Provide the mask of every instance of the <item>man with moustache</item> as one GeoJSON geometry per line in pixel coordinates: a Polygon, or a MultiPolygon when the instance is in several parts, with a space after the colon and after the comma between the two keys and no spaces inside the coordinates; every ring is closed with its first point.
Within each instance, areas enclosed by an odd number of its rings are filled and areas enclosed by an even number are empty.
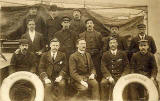
{"type": "Polygon", "coordinates": [[[94,65],[96,69],[97,77],[97,79],[99,82],[102,76],[102,74],[100,70],[100,61],[101,57],[102,47],[103,42],[102,41],[102,37],[101,33],[96,31],[94,28],[94,23],[92,19],[87,19],[85,22],[87,30],[80,34],[79,37],[79,38],[83,38],[85,39],[87,44],[86,49],[86,51],[90,53],[91,55],[91,57],[93,61],[94,65]]]}
{"type": "MultiPolygon", "coordinates": [[[[20,71],[26,71],[34,73],[36,72],[36,70],[35,57],[33,53],[29,51],[28,52],[29,42],[27,39],[21,39],[19,40],[20,46],[19,44],[20,52],[19,50],[17,54],[15,53],[13,53],[13,56],[12,56],[9,68],[9,75],[11,75],[13,73],[20,71]]],[[[23,80],[19,80],[21,81],[16,82],[14,86],[15,87],[12,87],[10,91],[10,95],[11,99],[13,99],[15,101],[19,101],[23,99],[27,99],[27,101],[28,101],[33,97],[31,96],[35,95],[35,91],[33,86],[30,82],[23,80]]]]}
{"type": "MultiPolygon", "coordinates": [[[[149,47],[149,41],[144,39],[139,41],[139,50],[141,50],[133,54],[132,58],[131,59],[131,67],[132,73],[136,73],[141,74],[146,76],[152,80],[153,80],[156,86],[158,87],[156,80],[156,78],[158,70],[155,58],[153,54],[154,53],[152,53],[148,51],[149,47]]],[[[131,87],[132,87],[130,91],[131,91],[131,96],[132,100],[137,100],[139,101],[141,97],[142,98],[146,101],[148,99],[145,99],[146,96],[144,94],[144,87],[142,85],[136,84],[132,84],[131,87]]]]}
{"type": "Polygon", "coordinates": [[[48,43],[49,45],[49,39],[50,41],[52,37],[53,39],[54,34],[62,28],[61,24],[60,23],[61,21],[59,16],[58,18],[57,5],[51,5],[49,9],[49,15],[46,22],[46,30],[47,34],[48,38],[47,36],[48,43]]]}
{"type": "Polygon", "coordinates": [[[78,37],[80,33],[84,32],[85,30],[85,25],[83,21],[82,22],[82,17],[81,13],[82,13],[80,9],[73,9],[73,20],[71,20],[71,29],[75,31],[77,36],[78,37]]]}
{"type": "Polygon", "coordinates": [[[109,44],[110,50],[103,53],[103,55],[101,61],[101,71],[103,75],[103,77],[101,83],[100,82],[101,88],[101,100],[104,101],[112,100],[112,94],[114,86],[119,78],[122,76],[126,75],[129,71],[129,61],[128,61],[126,53],[118,49],[118,42],[116,38],[114,37],[110,37],[109,44]]]}
{"type": "Polygon", "coordinates": [[[22,35],[28,31],[27,25],[28,23],[28,19],[34,19],[36,25],[35,30],[40,33],[42,33],[43,37],[47,36],[46,35],[46,32],[45,27],[46,27],[44,19],[39,15],[38,14],[38,6],[36,5],[32,5],[29,9],[28,14],[26,14],[26,15],[23,19],[21,25],[20,23],[20,27],[19,25],[18,28],[14,31],[8,34],[7,38],[10,39],[20,39],[22,35]]]}
{"type": "Polygon", "coordinates": [[[66,62],[67,62],[65,54],[59,51],[60,46],[60,42],[57,38],[53,38],[50,42],[50,51],[48,51],[42,54],[42,56],[40,60],[39,69],[40,76],[43,82],[44,82],[45,90],[45,101],[54,101],[52,100],[59,101],[64,101],[65,99],[65,87],[66,71],[66,62]]]}
{"type": "Polygon", "coordinates": [[[104,52],[109,50],[110,49],[109,44],[108,44],[110,39],[108,38],[113,37],[117,38],[118,46],[117,48],[120,50],[125,51],[128,49],[127,42],[124,37],[119,36],[118,32],[119,34],[119,26],[113,25],[110,27],[110,32],[111,32],[109,36],[110,37],[108,37],[104,39],[104,43],[103,50],[104,52]]]}
{"type": "Polygon", "coordinates": [[[70,29],[70,26],[71,22],[70,24],[71,18],[67,16],[64,16],[62,19],[61,26],[62,24],[62,29],[59,31],[55,33],[54,37],[58,38],[59,42],[60,40],[61,46],[59,50],[65,53],[67,58],[67,60],[69,60],[69,56],[76,51],[76,44],[75,46],[76,42],[76,38],[77,40],[76,35],[74,31],[70,29]]]}
{"type": "Polygon", "coordinates": [[[70,74],[73,80],[73,81],[72,85],[73,83],[74,88],[78,90],[78,94],[81,98],[83,97],[79,95],[83,94],[87,92],[86,91],[89,89],[91,89],[91,96],[93,100],[100,100],[99,93],[99,86],[97,81],[96,80],[96,73],[95,68],[92,61],[90,54],[87,52],[86,51],[86,43],[85,39],[81,38],[83,39],[78,39],[76,44],[78,49],[77,50],[77,51],[70,56],[69,62],[69,66],[70,74]]]}
{"type": "Polygon", "coordinates": [[[147,26],[143,24],[139,24],[138,26],[137,24],[138,31],[139,29],[138,35],[131,40],[130,50],[131,54],[135,53],[139,51],[139,41],[142,40],[148,40],[148,44],[149,46],[148,50],[152,53],[155,54],[157,50],[155,43],[155,42],[151,36],[145,34],[146,27],[147,26]]]}

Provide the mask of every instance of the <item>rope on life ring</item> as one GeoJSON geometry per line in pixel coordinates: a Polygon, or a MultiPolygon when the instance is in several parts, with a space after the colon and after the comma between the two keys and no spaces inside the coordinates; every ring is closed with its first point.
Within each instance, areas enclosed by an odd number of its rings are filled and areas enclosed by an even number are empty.
{"type": "Polygon", "coordinates": [[[35,100],[33,101],[43,101],[44,99],[44,87],[42,82],[37,75],[30,72],[24,71],[19,71],[21,72],[16,72],[10,75],[6,78],[3,80],[2,85],[0,89],[0,101],[11,101],[9,94],[10,92],[11,87],[15,84],[14,83],[20,80],[26,80],[32,83],[36,91],[36,92],[35,100]]]}
{"type": "Polygon", "coordinates": [[[143,85],[148,91],[149,95],[149,97],[148,101],[158,101],[158,97],[159,98],[157,89],[152,80],[145,76],[140,74],[136,74],[137,73],[133,74],[129,74],[120,78],[117,82],[113,90],[113,101],[123,101],[123,97],[122,96],[124,89],[126,86],[132,83],[139,83],[143,85]]]}

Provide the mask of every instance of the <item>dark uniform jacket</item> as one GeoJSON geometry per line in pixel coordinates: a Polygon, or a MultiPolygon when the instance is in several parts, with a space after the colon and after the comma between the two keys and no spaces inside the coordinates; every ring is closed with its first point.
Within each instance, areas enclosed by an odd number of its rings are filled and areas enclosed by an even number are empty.
{"type": "MultiPolygon", "coordinates": [[[[139,36],[139,35],[135,37],[131,40],[130,51],[131,53],[135,53],[139,51],[139,42],[137,42],[141,40],[139,36]]],[[[154,54],[155,54],[157,50],[156,47],[155,42],[151,36],[145,35],[145,40],[148,40],[149,46],[149,51],[154,54]]]]}
{"type": "Polygon", "coordinates": [[[53,38],[54,34],[62,28],[62,27],[60,23],[61,21],[59,17],[55,17],[54,19],[50,16],[49,16],[46,22],[46,27],[47,37],[48,41],[52,39],[50,38],[53,38]]]}
{"type": "Polygon", "coordinates": [[[28,50],[35,53],[35,52],[42,51],[43,51],[45,46],[44,43],[44,39],[42,35],[43,34],[41,34],[37,32],[35,32],[35,35],[33,43],[30,37],[28,30],[24,35],[23,34],[21,38],[24,39],[30,40],[29,41],[29,46],[28,50]]]}
{"type": "Polygon", "coordinates": [[[105,76],[105,78],[109,76],[110,76],[117,80],[123,75],[127,74],[129,71],[129,63],[125,52],[121,51],[118,50],[116,55],[114,55],[110,52],[112,51],[108,51],[104,52],[104,53],[101,60],[101,71],[103,75],[104,78],[105,76]]]}
{"type": "Polygon", "coordinates": [[[44,19],[40,16],[36,15],[38,16],[34,16],[26,15],[21,24],[17,29],[8,35],[8,38],[11,39],[17,39],[21,38],[22,35],[28,31],[27,26],[27,20],[30,19],[34,19],[35,21],[36,26],[35,30],[40,33],[42,33],[42,34],[45,38],[46,32],[46,27],[44,19]]]}
{"type": "Polygon", "coordinates": [[[81,56],[83,55],[79,52],[77,51],[71,55],[69,61],[69,68],[71,77],[78,82],[80,82],[82,80],[86,79],[91,73],[96,74],[95,68],[92,61],[90,54],[86,52],[84,56],[81,56]]]}
{"type": "Polygon", "coordinates": [[[36,69],[35,58],[35,57],[33,53],[28,51],[26,55],[24,55],[20,52],[22,51],[18,51],[17,55],[16,53],[13,53],[13,55],[11,59],[9,70],[9,72],[13,72],[11,73],[19,71],[25,71],[36,72],[35,69],[36,71],[35,67],[36,69]]]}
{"type": "Polygon", "coordinates": [[[91,32],[87,31],[84,32],[79,35],[79,38],[85,38],[87,44],[86,51],[90,53],[92,55],[96,55],[94,54],[100,53],[101,50],[103,45],[102,38],[102,37],[101,33],[98,32],[94,30],[94,31],[91,32]]]}
{"type": "Polygon", "coordinates": [[[72,30],[76,32],[77,37],[79,37],[79,34],[85,31],[86,27],[84,23],[81,19],[79,20],[73,20],[75,19],[71,20],[71,26],[70,26],[72,30]]]}
{"type": "MultiPolygon", "coordinates": [[[[120,50],[124,51],[128,49],[127,42],[125,38],[118,35],[114,36],[117,38],[118,46],[118,50],[120,50]]],[[[111,36],[112,35],[109,36],[105,38],[104,37],[104,41],[103,52],[108,51],[109,51],[109,39],[111,36]]]]}
{"type": "Polygon", "coordinates": [[[149,77],[154,77],[156,78],[157,73],[158,69],[157,71],[157,66],[155,58],[153,54],[149,52],[147,54],[143,55],[139,52],[135,53],[134,53],[131,59],[131,69],[136,73],[142,74],[149,77]]]}
{"type": "Polygon", "coordinates": [[[51,51],[50,51],[43,53],[43,55],[41,57],[38,70],[39,70],[40,75],[43,80],[45,77],[49,77],[50,78],[54,81],[56,77],[60,76],[61,75],[63,77],[65,77],[66,71],[66,58],[65,54],[59,51],[58,50],[57,55],[54,61],[53,57],[51,57],[51,51]]]}
{"type": "Polygon", "coordinates": [[[65,53],[67,57],[68,60],[69,58],[69,56],[73,53],[75,52],[76,48],[76,42],[77,38],[76,37],[75,32],[69,29],[70,30],[62,30],[64,29],[61,30],[57,32],[56,32],[54,37],[58,38],[59,42],[60,40],[61,46],[59,50],[65,53]]]}

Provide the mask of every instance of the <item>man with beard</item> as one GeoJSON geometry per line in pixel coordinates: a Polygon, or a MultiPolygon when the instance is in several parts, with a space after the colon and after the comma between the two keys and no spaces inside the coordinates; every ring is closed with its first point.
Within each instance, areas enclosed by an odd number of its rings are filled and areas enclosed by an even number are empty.
{"type": "MultiPolygon", "coordinates": [[[[136,73],[141,74],[146,76],[152,80],[153,80],[156,86],[158,87],[157,83],[156,82],[156,78],[158,70],[157,67],[156,61],[154,55],[150,52],[148,51],[149,47],[149,41],[144,39],[139,41],[139,50],[141,50],[133,54],[132,58],[131,59],[131,67],[132,73],[136,73]]],[[[146,96],[144,94],[144,87],[142,85],[136,84],[132,84],[131,87],[131,94],[132,100],[137,100],[139,101],[141,97],[142,98],[146,101],[148,99],[145,99],[146,96]]]]}
{"type": "MultiPolygon", "coordinates": [[[[34,73],[36,72],[36,68],[35,57],[33,53],[29,51],[28,52],[29,42],[27,39],[21,39],[19,40],[20,46],[19,44],[20,52],[19,50],[17,54],[15,53],[13,53],[13,56],[12,56],[9,68],[9,75],[16,72],[21,71],[26,71],[34,73]]],[[[10,96],[12,100],[17,101],[21,101],[25,99],[26,101],[30,101],[33,96],[35,95],[35,91],[33,86],[30,82],[23,80],[21,80],[17,82],[16,83],[11,89],[10,92],[10,96]]]]}
{"type": "Polygon", "coordinates": [[[40,61],[39,68],[40,78],[41,76],[43,83],[44,81],[45,89],[45,101],[54,101],[52,100],[59,101],[64,101],[65,99],[65,86],[66,70],[66,62],[67,62],[65,54],[59,51],[58,51],[60,47],[60,43],[58,39],[56,38],[55,38],[50,41],[50,51],[43,53],[41,58],[40,61]]]}
{"type": "Polygon", "coordinates": [[[58,40],[59,40],[61,44],[60,51],[64,52],[66,54],[67,60],[69,60],[69,56],[73,53],[74,53],[76,49],[76,45],[75,45],[77,37],[76,39],[76,35],[74,31],[70,29],[70,24],[71,18],[67,16],[64,16],[62,19],[61,26],[62,24],[62,29],[59,31],[55,33],[54,37],[58,38],[58,40]]]}
{"type": "Polygon", "coordinates": [[[27,26],[28,19],[34,19],[36,26],[35,30],[38,32],[43,34],[43,37],[46,37],[45,23],[44,19],[40,16],[39,17],[37,10],[38,12],[38,6],[34,5],[30,7],[29,10],[28,14],[23,18],[22,22],[18,28],[14,31],[8,34],[10,35],[6,36],[9,38],[7,39],[19,39],[22,35],[28,31],[27,26]]]}
{"type": "Polygon", "coordinates": [[[91,89],[91,96],[93,100],[100,100],[99,93],[99,87],[98,83],[95,78],[96,78],[96,73],[95,68],[92,61],[90,54],[87,52],[86,51],[86,43],[85,39],[81,38],[83,39],[78,39],[76,44],[78,48],[78,50],[70,56],[69,62],[69,66],[70,74],[73,79],[73,83],[72,83],[74,87],[74,88],[78,90],[78,95],[81,97],[83,97],[79,95],[86,93],[85,92],[89,89],[91,89]]]}
{"type": "Polygon", "coordinates": [[[122,76],[126,75],[129,71],[129,61],[128,61],[126,53],[118,49],[118,42],[116,38],[112,37],[110,37],[109,44],[110,50],[105,52],[104,53],[101,60],[101,71],[103,75],[103,77],[101,83],[100,82],[101,88],[101,100],[104,101],[112,100],[112,94],[114,86],[119,78],[122,76]]]}
{"type": "Polygon", "coordinates": [[[85,30],[85,25],[83,21],[82,20],[81,12],[80,9],[73,9],[73,20],[71,20],[71,29],[75,31],[77,36],[78,37],[80,33],[84,32],[85,30]]]}
{"type": "Polygon", "coordinates": [[[33,53],[29,51],[28,52],[29,42],[27,39],[20,39],[19,42],[20,44],[19,49],[20,49],[17,53],[13,53],[13,55],[11,59],[9,70],[9,74],[11,74],[18,71],[28,71],[36,73],[34,72],[36,72],[35,57],[33,53]]]}
{"type": "Polygon", "coordinates": [[[97,75],[97,79],[99,82],[102,76],[102,74],[100,70],[100,61],[101,57],[102,47],[103,42],[102,41],[102,37],[101,33],[96,31],[94,28],[94,23],[92,19],[88,19],[85,21],[87,30],[79,35],[79,38],[83,38],[85,39],[87,44],[86,49],[86,51],[90,53],[91,55],[91,57],[93,61],[94,65],[96,69],[97,75]]]}
{"type": "MultiPolygon", "coordinates": [[[[52,39],[50,38],[53,38],[54,34],[62,28],[61,24],[60,23],[60,18],[56,15],[58,15],[57,9],[57,5],[54,5],[50,6],[49,10],[49,14],[48,18],[46,22],[46,29],[48,38],[47,39],[48,41],[52,39]]],[[[48,43],[49,45],[49,42],[48,43]]]]}
{"type": "Polygon", "coordinates": [[[131,54],[135,53],[139,51],[139,42],[137,41],[144,40],[148,40],[148,44],[149,46],[148,50],[152,53],[155,54],[157,50],[156,47],[155,42],[151,36],[145,34],[146,27],[147,26],[143,24],[139,24],[138,26],[137,24],[138,31],[139,29],[138,35],[131,40],[130,50],[131,54]]]}
{"type": "Polygon", "coordinates": [[[115,37],[116,38],[118,43],[118,47],[116,47],[120,50],[124,51],[128,49],[127,42],[124,37],[119,36],[118,32],[119,34],[119,26],[113,25],[115,26],[111,26],[110,28],[110,32],[111,32],[109,36],[108,37],[104,39],[104,43],[103,50],[104,52],[109,50],[110,48],[108,42],[109,44],[109,38],[111,37],[115,37]]]}

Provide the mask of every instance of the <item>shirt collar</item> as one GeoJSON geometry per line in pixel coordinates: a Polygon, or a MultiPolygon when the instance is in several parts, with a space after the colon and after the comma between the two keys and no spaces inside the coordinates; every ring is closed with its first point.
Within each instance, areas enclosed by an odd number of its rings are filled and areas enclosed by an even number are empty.
{"type": "Polygon", "coordinates": [[[145,33],[142,37],[142,35],[139,34],[139,37],[142,39],[143,36],[145,38],[145,33]]]}
{"type": "Polygon", "coordinates": [[[29,30],[29,34],[30,34],[32,35],[35,34],[35,30],[32,32],[29,30]],[[31,33],[32,33],[32,34],[31,33]]]}
{"type": "Polygon", "coordinates": [[[82,51],[78,49],[78,51],[80,54],[84,54],[85,52],[86,51],[82,51]]]}
{"type": "Polygon", "coordinates": [[[51,57],[53,58],[54,57],[54,60],[56,58],[57,54],[57,52],[53,53],[51,50],[51,57]],[[53,56],[53,55],[54,55],[55,56],[53,56]]]}
{"type": "Polygon", "coordinates": [[[117,48],[116,50],[113,51],[112,49],[111,51],[112,54],[117,54],[117,48]]]}

